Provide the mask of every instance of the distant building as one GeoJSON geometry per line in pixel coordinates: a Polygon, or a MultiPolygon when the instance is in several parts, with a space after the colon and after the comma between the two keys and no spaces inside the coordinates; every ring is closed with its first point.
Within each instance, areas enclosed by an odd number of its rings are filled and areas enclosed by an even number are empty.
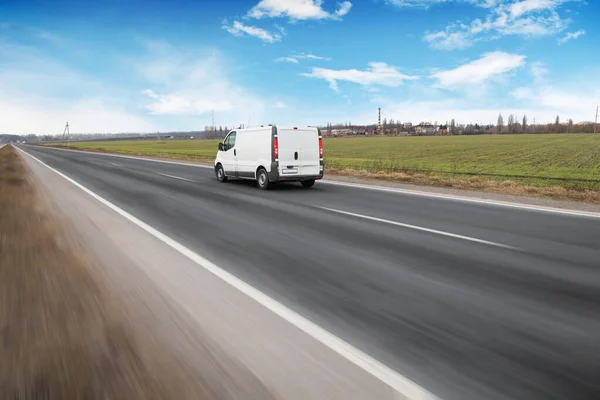
{"type": "Polygon", "coordinates": [[[417,135],[435,135],[437,131],[436,127],[432,124],[427,122],[422,122],[415,127],[415,131],[417,135]]]}

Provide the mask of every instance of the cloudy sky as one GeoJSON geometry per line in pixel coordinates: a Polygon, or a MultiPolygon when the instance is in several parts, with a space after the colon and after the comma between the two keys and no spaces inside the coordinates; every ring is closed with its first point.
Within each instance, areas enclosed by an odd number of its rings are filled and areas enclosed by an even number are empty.
{"type": "Polygon", "coordinates": [[[528,116],[529,121],[548,122],[559,114],[562,119],[593,120],[595,108],[600,101],[599,0],[247,0],[93,1],[65,0],[3,0],[0,4],[0,133],[61,133],[67,120],[75,132],[144,132],[204,129],[214,115],[216,125],[261,124],[324,124],[328,122],[374,123],[380,106],[384,117],[416,123],[423,121],[495,122],[498,113],[528,116]]]}

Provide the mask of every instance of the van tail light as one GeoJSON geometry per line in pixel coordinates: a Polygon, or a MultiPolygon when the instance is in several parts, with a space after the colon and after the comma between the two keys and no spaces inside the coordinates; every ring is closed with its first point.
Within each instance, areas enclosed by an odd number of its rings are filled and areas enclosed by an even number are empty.
{"type": "Polygon", "coordinates": [[[323,158],[323,141],[321,137],[319,140],[319,154],[320,158],[323,158]]]}
{"type": "Polygon", "coordinates": [[[274,138],[273,141],[273,153],[275,158],[277,159],[278,157],[278,138],[274,138]]]}

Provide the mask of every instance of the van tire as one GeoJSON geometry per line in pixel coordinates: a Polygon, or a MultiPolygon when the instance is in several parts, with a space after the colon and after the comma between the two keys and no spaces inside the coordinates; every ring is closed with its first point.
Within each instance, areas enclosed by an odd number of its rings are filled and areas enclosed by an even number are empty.
{"type": "Polygon", "coordinates": [[[310,188],[315,185],[315,181],[316,180],[313,179],[309,180],[301,181],[302,186],[305,188],[310,188]]]}
{"type": "Polygon", "coordinates": [[[256,178],[258,187],[262,190],[267,190],[271,187],[271,183],[270,183],[267,171],[263,168],[260,168],[257,172],[256,178]]]}
{"type": "Polygon", "coordinates": [[[216,168],[215,167],[215,172],[217,179],[221,182],[225,182],[229,179],[228,178],[225,174],[224,170],[221,164],[218,164],[216,168]]]}

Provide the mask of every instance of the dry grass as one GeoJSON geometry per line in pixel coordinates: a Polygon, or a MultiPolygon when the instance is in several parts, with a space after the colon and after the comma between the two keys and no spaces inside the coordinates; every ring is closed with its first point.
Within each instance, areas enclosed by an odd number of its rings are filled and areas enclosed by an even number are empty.
{"type": "Polygon", "coordinates": [[[483,191],[484,192],[521,196],[550,198],[555,200],[581,202],[596,204],[600,204],[600,191],[567,189],[559,186],[547,186],[543,187],[522,185],[522,183],[509,180],[500,181],[496,180],[487,180],[480,177],[472,177],[468,179],[435,177],[427,174],[392,172],[373,172],[351,169],[339,169],[328,167],[325,174],[345,176],[363,179],[378,180],[427,186],[444,187],[457,189],[483,191]]]}
{"type": "Polygon", "coordinates": [[[204,382],[185,367],[163,346],[148,335],[136,334],[128,322],[123,305],[119,300],[108,295],[98,277],[91,275],[89,268],[93,267],[61,221],[48,211],[50,207],[36,190],[28,171],[14,149],[8,145],[0,151],[0,399],[194,399],[212,398],[204,382]]]}

